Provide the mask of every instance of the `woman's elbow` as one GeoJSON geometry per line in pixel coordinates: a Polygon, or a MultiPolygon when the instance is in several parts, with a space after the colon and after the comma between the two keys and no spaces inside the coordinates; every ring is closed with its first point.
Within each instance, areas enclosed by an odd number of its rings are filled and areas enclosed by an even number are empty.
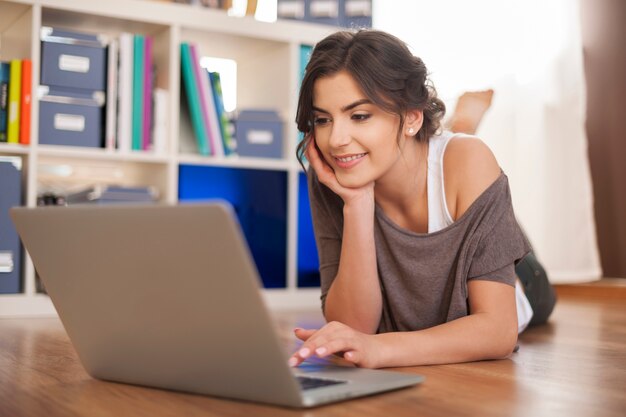
{"type": "Polygon", "coordinates": [[[493,340],[492,349],[492,359],[503,359],[509,357],[514,351],[517,344],[518,336],[516,325],[507,325],[500,328],[496,336],[493,340]]]}

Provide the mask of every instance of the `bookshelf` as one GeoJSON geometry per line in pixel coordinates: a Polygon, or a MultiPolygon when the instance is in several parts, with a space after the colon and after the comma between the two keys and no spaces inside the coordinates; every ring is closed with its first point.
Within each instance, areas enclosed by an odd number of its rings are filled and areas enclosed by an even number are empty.
{"type": "MultiPolygon", "coordinates": [[[[302,178],[301,169],[294,157],[298,134],[294,121],[300,77],[300,45],[312,45],[334,30],[330,27],[293,21],[259,22],[250,17],[229,17],[222,11],[147,0],[82,0],[0,0],[0,60],[31,59],[33,67],[32,81],[33,93],[39,85],[40,67],[40,30],[42,25],[115,37],[124,31],[152,36],[154,40],[154,63],[157,68],[156,85],[170,94],[166,153],[135,152],[38,144],[39,103],[34,93],[31,111],[31,145],[0,143],[0,156],[18,156],[23,162],[23,204],[35,207],[39,188],[49,182],[91,183],[95,180],[126,185],[149,185],[158,188],[162,202],[177,203],[181,189],[179,174],[196,170],[218,173],[223,170],[238,178],[268,175],[279,178],[284,185],[282,198],[284,202],[284,265],[274,265],[284,271],[284,285],[263,290],[265,297],[273,308],[317,306],[319,302],[319,289],[299,285],[298,268],[298,225],[302,215],[302,178]],[[231,59],[237,61],[237,108],[272,108],[277,110],[283,122],[283,146],[281,159],[201,156],[190,151],[180,152],[182,141],[193,141],[188,120],[181,116],[179,105],[181,91],[179,46],[181,42],[195,42],[203,55],[231,59]]],[[[0,294],[0,317],[19,316],[51,316],[56,314],[49,297],[36,291],[35,271],[30,259],[26,255],[23,270],[22,292],[18,294],[0,294]]]]}

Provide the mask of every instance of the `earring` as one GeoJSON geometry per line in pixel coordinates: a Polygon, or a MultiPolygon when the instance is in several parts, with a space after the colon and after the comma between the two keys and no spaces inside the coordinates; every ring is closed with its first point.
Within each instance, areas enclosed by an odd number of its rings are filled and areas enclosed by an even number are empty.
{"type": "Polygon", "coordinates": [[[412,135],[414,133],[414,129],[413,128],[409,128],[408,131],[409,135],[412,135]]]}

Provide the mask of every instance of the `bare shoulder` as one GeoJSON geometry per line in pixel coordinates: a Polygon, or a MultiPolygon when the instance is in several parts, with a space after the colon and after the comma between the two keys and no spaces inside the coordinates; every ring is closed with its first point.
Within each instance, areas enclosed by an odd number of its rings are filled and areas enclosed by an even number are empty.
{"type": "Polygon", "coordinates": [[[443,161],[446,196],[450,213],[455,220],[462,216],[472,204],[490,185],[494,183],[501,174],[501,170],[491,149],[481,140],[477,137],[468,135],[457,135],[448,142],[443,161]]]}

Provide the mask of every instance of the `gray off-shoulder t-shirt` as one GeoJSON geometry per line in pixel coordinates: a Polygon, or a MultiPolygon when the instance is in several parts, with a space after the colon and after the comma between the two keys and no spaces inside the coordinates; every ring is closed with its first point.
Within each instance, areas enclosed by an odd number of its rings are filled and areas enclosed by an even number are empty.
{"type": "MultiPolygon", "coordinates": [[[[467,281],[473,279],[496,281],[514,286],[516,277],[514,267],[531,249],[514,216],[507,176],[503,173],[475,201],[460,218],[446,228],[433,233],[421,234],[404,229],[393,223],[377,205],[374,220],[374,234],[379,278],[383,297],[383,310],[378,332],[408,331],[424,329],[468,315],[467,281]]],[[[320,263],[322,308],[324,308],[326,295],[337,273],[341,250],[343,227],[343,200],[320,182],[311,168],[308,173],[309,192],[313,222],[320,263]]]]}

